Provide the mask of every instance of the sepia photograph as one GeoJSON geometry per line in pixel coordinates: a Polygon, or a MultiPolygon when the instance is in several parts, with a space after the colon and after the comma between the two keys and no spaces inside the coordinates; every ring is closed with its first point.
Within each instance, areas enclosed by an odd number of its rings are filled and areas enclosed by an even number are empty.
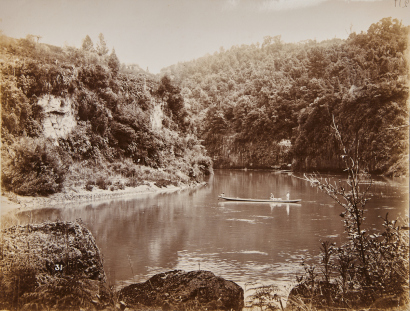
{"type": "Polygon", "coordinates": [[[409,281],[409,176],[410,0],[0,0],[1,201],[0,206],[0,311],[35,310],[62,311],[158,311],[163,310],[308,311],[401,311],[410,310],[409,281]]]}

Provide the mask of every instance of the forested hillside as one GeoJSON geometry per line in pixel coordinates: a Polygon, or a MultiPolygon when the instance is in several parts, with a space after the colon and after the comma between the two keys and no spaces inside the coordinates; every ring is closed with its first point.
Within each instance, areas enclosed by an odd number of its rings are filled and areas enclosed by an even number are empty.
{"type": "Polygon", "coordinates": [[[291,163],[294,170],[337,170],[343,167],[338,145],[332,132],[333,118],[349,150],[356,150],[371,172],[398,175],[408,174],[409,75],[408,58],[409,27],[396,20],[386,18],[370,26],[366,33],[352,33],[347,40],[334,39],[322,42],[310,41],[295,44],[282,42],[280,37],[265,37],[263,44],[237,46],[185,63],[179,63],[163,70],[160,78],[144,71],[138,65],[122,66],[114,51],[109,52],[101,33],[96,47],[87,35],[80,49],[68,46],[60,47],[39,43],[35,36],[19,39],[0,36],[2,174],[2,189],[25,195],[46,194],[78,188],[122,189],[127,186],[135,186],[147,181],[155,181],[160,185],[186,183],[200,179],[212,170],[211,155],[217,167],[279,167],[291,163]]]}
{"type": "Polygon", "coordinates": [[[409,79],[408,56],[409,27],[394,19],[386,18],[370,26],[366,33],[351,33],[347,40],[335,39],[323,42],[309,41],[296,44],[283,43],[280,37],[265,37],[263,44],[235,46],[226,51],[221,48],[219,52],[196,60],[175,65],[163,70],[163,74],[169,75],[180,84],[185,102],[197,119],[198,130],[206,148],[214,159],[216,167],[271,167],[291,163],[294,169],[305,170],[337,170],[343,167],[338,146],[331,128],[333,116],[349,150],[356,150],[371,172],[398,175],[408,174],[408,85],[409,79]]]}
{"type": "Polygon", "coordinates": [[[157,182],[158,186],[196,181],[212,171],[212,162],[194,134],[191,118],[186,109],[179,88],[173,85],[166,77],[160,80],[138,68],[122,66],[113,49],[110,54],[101,33],[96,48],[89,37],[85,38],[81,49],[66,47],[62,48],[41,43],[33,36],[18,40],[4,36],[0,37],[1,103],[2,115],[1,133],[2,147],[2,189],[25,195],[47,194],[84,188],[91,190],[95,187],[106,189],[123,189],[127,186],[136,186],[148,181],[157,182]]]}

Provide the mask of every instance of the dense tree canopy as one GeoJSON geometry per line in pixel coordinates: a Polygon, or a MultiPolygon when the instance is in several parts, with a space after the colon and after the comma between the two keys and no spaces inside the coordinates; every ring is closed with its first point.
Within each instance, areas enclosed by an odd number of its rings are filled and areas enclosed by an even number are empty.
{"type": "Polygon", "coordinates": [[[337,155],[338,147],[331,135],[330,128],[333,116],[351,146],[359,145],[361,156],[365,158],[371,172],[402,174],[407,166],[406,156],[408,145],[408,62],[405,57],[408,41],[409,27],[405,27],[397,19],[385,18],[369,27],[368,32],[352,33],[347,40],[336,39],[319,42],[311,40],[295,44],[284,44],[279,37],[265,37],[263,44],[235,46],[190,62],[175,65],[162,70],[180,83],[185,102],[189,103],[190,110],[200,118],[197,127],[206,147],[219,166],[271,167],[292,160],[295,169],[338,169],[342,164],[337,155]],[[279,154],[279,143],[288,140],[293,144],[286,155],[268,157],[260,151],[263,150],[272,155],[279,154]]]}
{"type": "Polygon", "coordinates": [[[130,161],[134,164],[171,171],[175,179],[195,178],[209,170],[212,164],[200,142],[213,158],[217,167],[271,167],[292,165],[295,170],[336,170],[342,167],[338,145],[332,134],[333,119],[338,127],[349,150],[355,151],[366,164],[369,171],[394,175],[408,174],[408,94],[408,41],[409,29],[396,19],[384,18],[360,34],[352,33],[347,40],[334,39],[321,42],[308,41],[290,44],[282,42],[280,37],[265,37],[262,44],[235,46],[195,60],[165,68],[159,78],[134,65],[121,65],[114,48],[109,55],[103,35],[100,34],[96,49],[90,37],[86,36],[80,49],[67,46],[63,48],[39,43],[31,37],[18,40],[0,36],[1,56],[2,158],[8,165],[2,165],[2,186],[23,193],[48,193],[60,190],[70,164],[98,163],[102,167],[119,167],[114,161],[130,161]],[[50,116],[39,103],[45,96],[58,98],[63,108],[69,102],[77,123],[70,133],[52,141],[44,136],[44,120],[50,116]],[[32,171],[30,185],[21,185],[26,181],[20,177],[29,171],[30,164],[42,169],[32,171]],[[38,189],[45,179],[48,186],[38,189]],[[45,156],[34,156],[37,149],[45,156]],[[21,148],[18,141],[26,144],[21,148]]]}

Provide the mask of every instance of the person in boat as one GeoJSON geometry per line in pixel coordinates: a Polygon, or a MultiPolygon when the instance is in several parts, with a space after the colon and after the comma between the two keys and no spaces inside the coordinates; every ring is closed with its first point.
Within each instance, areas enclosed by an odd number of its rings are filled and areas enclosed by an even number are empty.
{"type": "Polygon", "coordinates": [[[290,195],[289,190],[286,195],[287,200],[289,201],[290,197],[290,195]]]}
{"type": "Polygon", "coordinates": [[[275,201],[280,201],[283,199],[281,198],[275,198],[273,194],[271,192],[270,200],[275,201]]]}

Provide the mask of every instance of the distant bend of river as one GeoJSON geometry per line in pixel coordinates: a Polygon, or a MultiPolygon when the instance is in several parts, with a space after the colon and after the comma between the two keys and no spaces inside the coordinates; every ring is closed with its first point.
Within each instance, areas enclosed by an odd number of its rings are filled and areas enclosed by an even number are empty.
{"type": "MultiPolygon", "coordinates": [[[[245,286],[250,283],[269,284],[290,284],[302,273],[301,258],[316,259],[319,253],[320,241],[329,240],[340,245],[345,239],[343,223],[339,214],[344,210],[329,197],[305,181],[283,173],[259,170],[216,170],[214,175],[210,176],[207,186],[173,193],[153,193],[106,201],[23,212],[18,215],[21,224],[56,220],[73,221],[80,218],[93,234],[104,258],[104,266],[109,282],[119,287],[132,283],[145,281],[154,274],[175,269],[190,270],[209,270],[220,276],[245,286]],[[227,196],[247,198],[269,198],[271,193],[284,199],[288,190],[292,199],[301,199],[300,204],[288,204],[223,202],[217,198],[223,192],[227,196]]],[[[370,192],[371,199],[366,206],[366,225],[371,231],[381,229],[382,220],[378,216],[385,216],[388,212],[390,219],[408,215],[408,182],[404,179],[391,179],[376,177],[370,192]]]]}

